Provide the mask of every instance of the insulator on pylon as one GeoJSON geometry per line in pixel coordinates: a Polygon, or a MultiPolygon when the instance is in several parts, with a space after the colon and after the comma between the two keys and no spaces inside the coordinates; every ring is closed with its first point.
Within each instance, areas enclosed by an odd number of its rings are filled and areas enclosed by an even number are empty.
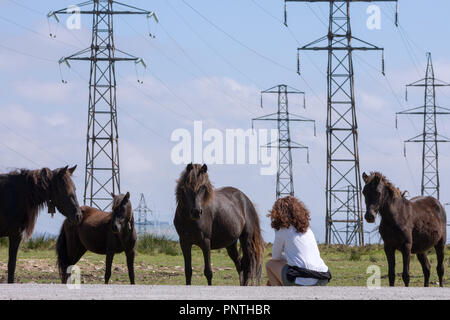
{"type": "Polygon", "coordinates": [[[395,21],[395,26],[398,27],[398,0],[396,3],[395,21]]]}
{"type": "Polygon", "coordinates": [[[287,20],[287,6],[285,1],[284,6],[284,24],[287,28],[288,27],[287,20]]]}

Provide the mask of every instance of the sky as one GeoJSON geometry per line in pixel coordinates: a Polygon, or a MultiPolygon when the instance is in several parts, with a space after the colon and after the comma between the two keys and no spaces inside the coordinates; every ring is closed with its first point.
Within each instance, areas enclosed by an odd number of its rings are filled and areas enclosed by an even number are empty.
{"type": "MultiPolygon", "coordinates": [[[[310,164],[302,151],[293,151],[295,193],[311,210],[311,226],[319,242],[324,242],[326,154],[325,130],[327,89],[326,84],[327,53],[308,52],[301,55],[302,76],[297,75],[296,49],[325,35],[328,29],[328,4],[296,3],[288,4],[288,28],[283,25],[283,1],[255,0],[231,1],[178,0],[130,1],[130,5],[157,12],[159,24],[147,20],[144,16],[120,16],[114,20],[116,48],[146,60],[147,70],[137,68],[131,63],[119,63],[116,68],[121,179],[121,192],[130,191],[134,207],[138,204],[140,192],[145,195],[148,205],[162,221],[172,221],[176,205],[174,196],[175,182],[185,165],[173,165],[169,154],[176,143],[169,140],[173,131],[182,127],[192,131],[194,121],[203,121],[204,128],[229,129],[251,129],[251,119],[277,110],[273,99],[260,108],[260,91],[283,83],[306,92],[306,111],[300,102],[289,104],[291,112],[316,120],[317,134],[315,138],[311,126],[294,123],[291,128],[292,139],[309,147],[310,164]]],[[[78,164],[74,178],[80,203],[83,196],[87,117],[89,63],[73,62],[70,69],[63,65],[58,68],[58,59],[90,46],[91,19],[83,16],[80,30],[68,30],[63,16],[59,24],[45,16],[48,12],[70,6],[77,2],[55,0],[0,0],[0,149],[0,172],[7,172],[19,168],[59,167],[78,164]]],[[[420,133],[422,126],[420,117],[402,116],[395,129],[395,112],[423,105],[423,91],[417,89],[409,91],[409,100],[405,101],[405,84],[424,78],[427,52],[432,53],[436,77],[450,83],[450,50],[448,16],[450,2],[443,0],[427,1],[399,0],[399,27],[394,26],[395,6],[389,3],[378,3],[382,13],[380,30],[369,30],[366,24],[368,3],[356,3],[351,6],[352,30],[354,36],[385,48],[386,76],[381,75],[381,55],[375,52],[354,52],[356,110],[358,119],[361,172],[381,171],[397,186],[413,195],[420,194],[421,172],[421,145],[408,145],[406,159],[403,154],[403,141],[420,133]]],[[[209,165],[209,175],[215,187],[231,185],[241,189],[254,203],[259,213],[265,241],[273,241],[273,233],[266,215],[275,200],[275,176],[262,176],[259,165],[224,165],[209,165]]],[[[440,144],[441,202],[450,202],[450,144],[440,144]]],[[[57,234],[64,217],[58,213],[53,219],[45,212],[41,212],[34,233],[57,234]]],[[[438,89],[437,100],[439,106],[450,107],[450,89],[438,89]]],[[[437,123],[441,134],[450,138],[447,116],[441,116],[437,123]]],[[[257,128],[275,128],[275,124],[259,123],[257,128]]],[[[365,230],[373,230],[375,226],[365,224],[365,230]]]]}

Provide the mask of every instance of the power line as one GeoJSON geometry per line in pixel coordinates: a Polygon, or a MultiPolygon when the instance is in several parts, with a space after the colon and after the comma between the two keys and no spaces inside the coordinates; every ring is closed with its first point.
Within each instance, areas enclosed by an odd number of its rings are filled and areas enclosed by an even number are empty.
{"type": "MultiPolygon", "coordinates": [[[[162,28],[163,30],[175,44],[178,48],[187,58],[194,67],[196,67],[205,78],[199,78],[199,81],[203,82],[214,87],[224,95],[232,100],[236,101],[238,106],[249,113],[254,115],[254,113],[245,107],[243,106],[249,103],[244,101],[241,102],[237,101],[238,97],[231,95],[224,90],[219,86],[217,86],[214,82],[210,80],[207,74],[187,53],[181,46],[167,31],[168,30],[162,28]]],[[[159,52],[168,60],[181,69],[193,77],[197,79],[197,75],[193,73],[186,69],[186,67],[166,54],[157,46],[153,43],[149,41],[149,39],[138,32],[130,25],[126,22],[125,22],[130,28],[132,30],[138,35],[146,40],[146,42],[159,52]]]]}
{"type": "Polygon", "coordinates": [[[263,54],[248,46],[247,45],[230,34],[209,19],[191,5],[184,0],[181,1],[187,6],[205,21],[219,31],[225,35],[230,39],[241,46],[245,48],[249,51],[253,53],[263,59],[283,69],[291,72],[295,72],[295,70],[290,68],[263,54]]]}
{"type": "Polygon", "coordinates": [[[220,58],[229,66],[248,80],[252,82],[257,84],[260,88],[261,87],[261,83],[260,85],[256,80],[250,78],[246,73],[242,71],[233,64],[223,55],[216,49],[207,41],[200,34],[200,33],[195,30],[186,20],[175,8],[170,2],[171,1],[165,1],[166,4],[183,22],[204,44],[220,58]]]}
{"type": "Polygon", "coordinates": [[[29,158],[20,152],[13,148],[7,145],[0,141],[0,144],[4,146],[6,148],[15,153],[24,159],[38,166],[38,167],[42,167],[42,165],[29,158]]]}
{"type": "Polygon", "coordinates": [[[28,142],[31,145],[37,150],[43,154],[56,160],[59,162],[64,162],[64,161],[55,155],[51,153],[47,150],[45,151],[29,138],[17,132],[5,124],[1,122],[0,123],[1,127],[2,126],[17,136],[28,142]]]}
{"type": "MultiPolygon", "coordinates": [[[[17,22],[14,21],[9,19],[2,16],[0,16],[0,20],[2,20],[8,23],[12,24],[29,32],[44,38],[48,40],[51,40],[48,36],[34,30],[30,28],[17,23],[17,22]]],[[[55,41],[59,43],[79,49],[80,48],[70,43],[57,39],[53,39],[53,41],[55,41]]]]}

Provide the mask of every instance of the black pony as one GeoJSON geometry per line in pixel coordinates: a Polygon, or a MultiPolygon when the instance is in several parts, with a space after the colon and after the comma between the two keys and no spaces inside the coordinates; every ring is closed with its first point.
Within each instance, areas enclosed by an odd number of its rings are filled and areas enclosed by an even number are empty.
{"type": "Polygon", "coordinates": [[[76,167],[70,168],[66,167],[53,170],[46,168],[38,170],[20,170],[9,173],[0,175],[0,237],[9,236],[8,283],[13,283],[18,247],[25,233],[25,238],[29,238],[33,232],[38,213],[41,208],[47,205],[49,213],[54,213],[56,208],[73,223],[78,223],[81,219],[81,210],[76,196],[74,184],[71,177],[76,167]]]}
{"type": "Polygon", "coordinates": [[[190,285],[192,276],[191,253],[192,244],[199,246],[203,251],[205,267],[204,274],[207,279],[208,285],[212,285],[212,274],[210,253],[211,249],[227,248],[227,252],[233,261],[240,276],[240,285],[247,285],[250,280],[259,284],[261,280],[263,245],[258,215],[252,203],[243,192],[233,187],[226,187],[215,190],[209,181],[206,165],[194,164],[189,164],[182,173],[176,188],[177,207],[174,220],[174,224],[178,234],[185,262],[186,285],[190,285]],[[239,239],[243,254],[240,259],[237,245],[239,239]]]}

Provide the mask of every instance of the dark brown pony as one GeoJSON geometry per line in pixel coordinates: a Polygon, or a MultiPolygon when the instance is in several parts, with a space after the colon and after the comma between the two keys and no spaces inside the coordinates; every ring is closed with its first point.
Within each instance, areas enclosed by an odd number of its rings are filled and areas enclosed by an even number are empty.
{"type": "Polygon", "coordinates": [[[415,253],[421,265],[424,275],[424,287],[429,286],[430,264],[427,258],[427,251],[434,246],[437,257],[437,272],[439,279],[439,285],[443,287],[444,263],[443,265],[446,239],[446,212],[438,200],[429,196],[421,196],[415,197],[410,200],[406,199],[403,193],[390,182],[380,173],[376,172],[369,175],[364,173],[363,178],[365,185],[363,192],[365,199],[367,211],[365,215],[366,222],[372,223],[375,221],[376,213],[379,212],[381,216],[379,231],[384,243],[384,248],[388,262],[388,274],[390,286],[394,286],[395,278],[395,251],[400,250],[403,257],[403,271],[402,276],[405,286],[409,285],[410,278],[409,274],[410,254],[415,253]]]}
{"type": "Polygon", "coordinates": [[[28,238],[32,235],[37,217],[40,209],[47,205],[49,212],[54,213],[56,208],[73,223],[78,223],[81,218],[81,212],[77,199],[74,185],[72,181],[71,176],[77,166],[70,168],[67,166],[63,168],[52,170],[45,168],[38,170],[26,170],[24,169],[0,175],[0,237],[9,236],[8,283],[13,283],[18,249],[20,243],[23,237],[28,238]]]}
{"type": "Polygon", "coordinates": [[[191,253],[192,245],[197,245],[202,249],[204,257],[204,272],[208,285],[212,284],[212,274],[210,253],[211,249],[226,248],[229,256],[233,261],[240,276],[240,285],[248,285],[249,279],[254,283],[260,283],[262,267],[263,244],[258,215],[252,203],[243,192],[233,187],[226,187],[218,189],[214,189],[210,182],[207,172],[207,165],[189,164],[183,172],[177,182],[176,193],[177,207],[174,220],[174,224],[178,234],[185,263],[186,284],[190,285],[192,276],[191,253]],[[243,254],[242,259],[239,255],[237,244],[239,239],[243,254]]]}
{"type": "Polygon", "coordinates": [[[62,226],[60,234],[57,240],[56,248],[57,252],[57,263],[62,283],[66,283],[69,276],[68,271],[68,267],[75,265],[85,253],[88,250],[98,254],[106,255],[105,284],[108,284],[111,274],[111,270],[114,254],[125,251],[127,262],[130,283],[134,285],[134,268],[135,246],[137,237],[134,227],[134,221],[129,193],[127,191],[126,195],[121,194],[113,197],[113,203],[112,212],[106,212],[86,206],[81,207],[83,218],[81,223],[75,226],[65,221],[62,226]]]}

